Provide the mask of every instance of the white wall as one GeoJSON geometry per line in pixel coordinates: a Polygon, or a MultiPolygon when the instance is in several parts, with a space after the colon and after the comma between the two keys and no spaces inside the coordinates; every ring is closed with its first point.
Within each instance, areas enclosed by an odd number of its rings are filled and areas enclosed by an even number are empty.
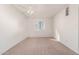
{"type": "Polygon", "coordinates": [[[52,25],[50,24],[52,24],[51,21],[53,20],[49,19],[41,18],[42,19],[38,18],[34,18],[36,19],[29,19],[28,23],[28,27],[29,31],[28,29],[29,35],[29,37],[53,37],[54,34],[53,33],[52,25]],[[37,31],[36,26],[35,27],[36,23],[40,20],[44,21],[45,25],[45,29],[41,31],[37,31]]]}
{"type": "Polygon", "coordinates": [[[54,24],[56,37],[59,41],[74,51],[78,53],[79,53],[78,48],[78,42],[79,44],[78,39],[78,5],[69,5],[69,16],[65,16],[65,9],[64,9],[60,12],[54,17],[54,21],[55,23],[54,24]]]}
{"type": "Polygon", "coordinates": [[[26,27],[27,23],[26,21],[28,19],[21,13],[19,12],[21,11],[19,11],[13,7],[11,6],[13,5],[0,5],[0,54],[4,53],[4,52],[16,44],[22,40],[27,37],[27,25],[26,27]]]}

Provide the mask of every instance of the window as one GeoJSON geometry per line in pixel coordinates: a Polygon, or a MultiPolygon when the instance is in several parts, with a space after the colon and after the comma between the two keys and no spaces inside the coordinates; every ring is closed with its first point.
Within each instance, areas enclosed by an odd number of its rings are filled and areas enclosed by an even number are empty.
{"type": "Polygon", "coordinates": [[[44,30],[45,25],[44,22],[45,21],[38,21],[36,24],[36,29],[37,31],[41,31],[44,30]]]}

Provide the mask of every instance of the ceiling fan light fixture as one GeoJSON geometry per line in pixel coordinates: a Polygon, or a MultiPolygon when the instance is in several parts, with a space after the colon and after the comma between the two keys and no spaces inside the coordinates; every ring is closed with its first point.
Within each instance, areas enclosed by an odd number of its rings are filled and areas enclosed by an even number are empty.
{"type": "Polygon", "coordinates": [[[32,15],[34,12],[30,7],[29,10],[27,12],[28,14],[32,15]]]}

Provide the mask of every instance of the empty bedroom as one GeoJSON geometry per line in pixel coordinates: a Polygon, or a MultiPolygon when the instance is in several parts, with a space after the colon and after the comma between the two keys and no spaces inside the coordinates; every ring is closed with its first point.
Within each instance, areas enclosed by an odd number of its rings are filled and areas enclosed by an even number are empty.
{"type": "Polygon", "coordinates": [[[78,25],[79,5],[77,4],[0,4],[0,55],[78,55],[79,53],[79,48],[78,31],[78,25]]]}

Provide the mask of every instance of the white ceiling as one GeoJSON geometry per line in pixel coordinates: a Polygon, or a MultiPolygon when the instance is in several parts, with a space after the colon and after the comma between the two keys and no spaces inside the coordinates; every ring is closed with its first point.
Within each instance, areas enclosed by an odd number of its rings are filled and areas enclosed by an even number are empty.
{"type": "Polygon", "coordinates": [[[24,13],[26,15],[30,17],[37,18],[51,17],[52,17],[66,6],[68,5],[62,4],[17,4],[15,5],[14,6],[24,13]],[[33,14],[32,15],[28,15],[27,10],[28,12],[29,8],[33,11],[33,14]]]}

